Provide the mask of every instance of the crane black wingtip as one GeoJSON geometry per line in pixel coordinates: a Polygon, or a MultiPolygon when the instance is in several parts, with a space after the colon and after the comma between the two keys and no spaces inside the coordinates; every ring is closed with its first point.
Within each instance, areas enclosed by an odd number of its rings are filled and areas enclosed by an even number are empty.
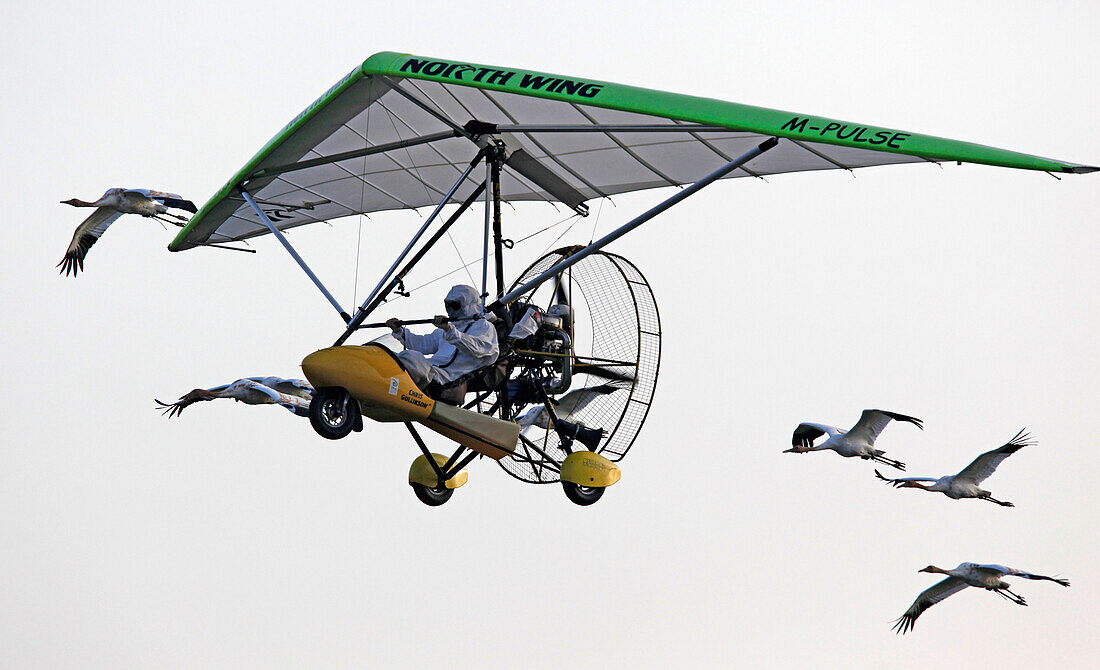
{"type": "Polygon", "coordinates": [[[1018,432],[1011,440],[1004,445],[1004,447],[1015,447],[1010,454],[1021,448],[1028,446],[1035,446],[1037,443],[1033,440],[1025,427],[1018,432]]]}
{"type": "Polygon", "coordinates": [[[173,198],[164,198],[163,203],[166,207],[171,207],[185,210],[191,213],[197,213],[197,208],[195,204],[188,200],[173,198]]]}
{"type": "Polygon", "coordinates": [[[879,412],[887,416],[896,421],[902,421],[911,423],[915,425],[920,429],[923,430],[923,420],[918,418],[894,412],[879,409],[874,411],[879,412]]]}
{"type": "Polygon", "coordinates": [[[892,629],[898,634],[904,634],[912,630],[915,624],[915,618],[907,614],[896,620],[892,629]]]}
{"type": "Polygon", "coordinates": [[[66,276],[71,275],[76,278],[82,268],[82,263],[78,264],[76,257],[66,256],[54,267],[61,267],[59,274],[66,276]]]}

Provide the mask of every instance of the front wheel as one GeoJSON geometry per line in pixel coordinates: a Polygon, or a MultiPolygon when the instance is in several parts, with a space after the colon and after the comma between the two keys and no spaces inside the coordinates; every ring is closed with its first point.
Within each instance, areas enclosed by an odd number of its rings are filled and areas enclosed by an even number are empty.
{"type": "Polygon", "coordinates": [[[444,484],[431,488],[423,484],[413,483],[411,485],[418,499],[425,504],[431,506],[440,506],[449,500],[454,493],[454,489],[447,488],[444,484]]]}
{"type": "Polygon", "coordinates": [[[561,481],[566,495],[572,502],[578,505],[585,506],[591,505],[600,499],[604,493],[605,487],[586,487],[571,482],[561,481]]]}
{"type": "Polygon", "coordinates": [[[357,425],[361,427],[362,421],[357,401],[351,397],[347,390],[339,387],[328,387],[316,390],[309,407],[309,416],[311,424],[317,433],[328,439],[336,440],[347,436],[357,425]]]}

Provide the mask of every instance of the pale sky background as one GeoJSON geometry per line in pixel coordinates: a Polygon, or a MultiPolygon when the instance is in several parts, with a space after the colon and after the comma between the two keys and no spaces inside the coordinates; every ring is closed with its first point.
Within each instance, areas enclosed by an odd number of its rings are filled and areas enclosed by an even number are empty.
{"type": "MultiPolygon", "coordinates": [[[[1100,384],[1097,202],[1100,174],[1065,177],[979,166],[911,165],[721,182],[610,246],[646,272],[659,301],[665,338],[655,406],[617,485],[589,509],[570,504],[557,486],[523,485],[485,459],[470,465],[470,481],[441,509],[419,504],[405,481],[416,450],[401,425],[369,424],[363,434],[329,443],[284,409],[219,402],[196,406],[170,422],[153,410],[153,400],[251,375],[300,376],[300,358],[334,340],[342,323],[273,239],[257,239],[255,256],[207,249],[169,254],[171,232],[135,217],[120,219],[91,252],[79,278],[62,278],[54,268],[84,214],[57,203],[117,186],[174,190],[201,204],[289,120],[371,53],[388,50],[566,74],[894,127],[1083,163],[1099,163],[1100,4],[1093,1],[1001,2],[438,3],[6,3],[0,8],[4,143],[0,346],[7,392],[0,437],[0,668],[605,668],[721,667],[906,668],[972,662],[991,668],[1085,667],[1100,657],[1100,540],[1096,518],[1100,384]],[[800,420],[850,426],[868,406],[919,416],[927,430],[892,424],[878,443],[916,475],[949,475],[1027,426],[1040,444],[1007,460],[985,486],[1015,509],[890,488],[873,479],[872,464],[831,454],[781,455],[800,420]],[[907,637],[889,626],[936,577],[916,570],[966,561],[999,563],[1073,580],[1073,588],[1020,581],[1028,609],[972,588],[928,610],[907,637]]],[[[352,302],[358,221],[296,230],[291,239],[342,301],[352,302]]],[[[421,220],[408,212],[375,215],[362,224],[359,299],[421,220]]],[[[560,242],[586,242],[672,192],[616,197],[560,242]]],[[[515,238],[562,217],[544,204],[506,208],[505,230],[515,238]]],[[[444,281],[390,312],[405,317],[432,315],[449,285],[444,281]]],[[[545,234],[516,249],[515,271],[551,244],[545,234]]],[[[454,252],[442,246],[424,267],[438,274],[456,267],[454,252]]],[[[459,241],[476,258],[477,210],[459,241]]]]}

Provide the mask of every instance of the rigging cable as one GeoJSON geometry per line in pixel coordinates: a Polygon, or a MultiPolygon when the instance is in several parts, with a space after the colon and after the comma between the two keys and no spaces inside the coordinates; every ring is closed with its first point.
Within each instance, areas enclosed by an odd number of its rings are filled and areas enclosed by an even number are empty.
{"type": "Polygon", "coordinates": [[[580,216],[576,214],[576,221],[575,219],[571,225],[564,231],[552,242],[542,251],[540,255],[544,254],[559,241],[563,237],[570,232],[570,231],[576,224],[580,220],[580,216]]]}
{"type": "Polygon", "coordinates": [[[591,233],[589,245],[593,243],[595,239],[595,235],[601,212],[602,212],[602,207],[605,199],[601,197],[599,206],[593,224],[592,233],[591,233]]]}
{"type": "MultiPolygon", "coordinates": [[[[432,200],[431,193],[426,181],[420,173],[415,161],[411,158],[411,153],[408,147],[405,147],[404,151],[409,162],[411,171],[424,188],[426,197],[428,201],[432,200]]],[[[458,246],[455,242],[449,230],[447,236],[455,250],[460,262],[462,265],[461,269],[465,269],[470,281],[470,286],[476,286],[476,282],[471,274],[469,270],[469,265],[464,260],[458,246]]],[[[395,133],[400,139],[402,135],[395,122],[396,116],[391,112],[389,117],[395,133]]],[[[415,134],[417,131],[411,127],[408,123],[402,120],[403,125],[415,134]]],[[[415,289],[405,291],[404,297],[408,297],[415,289]]],[[[436,149],[436,153],[446,160],[446,157],[436,149]]],[[[452,164],[450,165],[456,169],[461,175],[461,170],[452,164]]],[[[439,109],[438,111],[443,114],[445,110],[439,109]]],[[[457,271],[447,274],[452,274],[457,271]]]]}
{"type": "Polygon", "coordinates": [[[460,251],[451,234],[448,230],[447,236],[458,256],[461,264],[463,262],[462,269],[465,269],[471,283],[470,286],[476,286],[476,282],[471,274],[469,270],[469,266],[474,263],[479,262],[480,258],[469,264],[465,263],[460,251]]]}
{"type": "MultiPolygon", "coordinates": [[[[352,306],[358,305],[357,295],[358,285],[358,276],[361,252],[361,236],[363,221],[365,217],[365,196],[367,161],[367,156],[363,155],[362,172],[360,176],[361,190],[356,250],[356,258],[353,282],[353,297],[352,306]]],[[[366,112],[366,123],[363,136],[364,142],[364,151],[371,145],[368,138],[370,129],[370,117],[371,105],[368,105],[366,112]]]]}
{"type": "MultiPolygon", "coordinates": [[[[435,278],[408,290],[407,293],[410,294],[420,289],[430,285],[465,269],[469,272],[468,267],[481,261],[481,257],[435,278]]],[[[580,215],[573,213],[559,221],[549,225],[514,242],[513,246],[520,244],[542,233],[559,226],[573,219],[578,219],[580,215]]]]}

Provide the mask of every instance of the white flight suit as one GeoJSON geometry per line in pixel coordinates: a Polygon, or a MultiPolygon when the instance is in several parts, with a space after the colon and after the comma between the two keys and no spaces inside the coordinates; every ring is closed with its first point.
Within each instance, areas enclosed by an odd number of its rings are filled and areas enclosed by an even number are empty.
{"type": "Polygon", "coordinates": [[[481,299],[475,288],[464,285],[453,286],[445,301],[460,304],[457,310],[448,309],[448,317],[454,319],[475,316],[480,318],[454,323],[448,323],[426,335],[414,334],[404,327],[393,335],[406,349],[397,355],[419,387],[433,381],[444,385],[470,372],[494,363],[499,355],[496,328],[481,316],[481,299]]]}

